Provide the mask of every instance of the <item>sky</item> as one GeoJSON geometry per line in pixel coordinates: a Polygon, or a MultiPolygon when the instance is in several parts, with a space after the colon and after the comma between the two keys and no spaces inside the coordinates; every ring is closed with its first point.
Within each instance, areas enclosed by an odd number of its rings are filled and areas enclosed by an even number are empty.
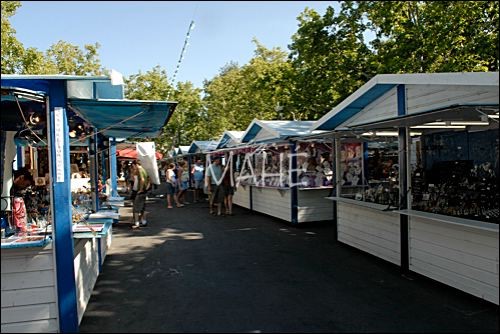
{"type": "Polygon", "coordinates": [[[189,28],[191,21],[194,21],[194,27],[189,34],[189,41],[175,78],[174,84],[181,81],[191,81],[197,88],[202,88],[204,79],[212,79],[227,63],[234,62],[244,66],[254,55],[255,45],[252,41],[254,37],[267,48],[280,47],[283,51],[288,51],[287,45],[291,43],[291,38],[298,28],[297,16],[307,7],[316,10],[320,15],[324,14],[328,6],[333,6],[338,13],[339,4],[335,1],[21,1],[22,5],[10,19],[18,40],[26,47],[34,47],[41,51],[45,51],[60,40],[79,46],[82,50],[85,44],[100,43],[99,58],[103,67],[116,70],[127,77],[133,74],[144,73],[158,65],[167,72],[169,80],[173,79],[189,28]]]}

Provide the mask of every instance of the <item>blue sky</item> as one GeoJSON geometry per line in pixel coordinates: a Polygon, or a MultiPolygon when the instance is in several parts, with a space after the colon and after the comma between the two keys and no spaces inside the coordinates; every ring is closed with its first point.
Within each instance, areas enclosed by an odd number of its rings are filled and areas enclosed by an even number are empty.
{"type": "Polygon", "coordinates": [[[195,25],[190,34],[189,43],[175,81],[191,81],[195,86],[202,88],[203,79],[212,79],[226,63],[233,61],[241,65],[246,64],[254,55],[255,46],[252,42],[253,36],[268,48],[279,47],[288,52],[287,45],[291,43],[291,37],[298,29],[297,16],[307,7],[314,9],[322,16],[328,6],[334,6],[337,12],[340,5],[335,1],[71,1],[22,1],[22,5],[10,21],[16,31],[16,37],[26,47],[35,47],[41,51],[45,51],[53,44],[61,40],[80,46],[97,42],[101,45],[99,52],[99,57],[103,66],[109,69],[114,69],[126,76],[148,71],[157,65],[166,70],[170,80],[176,68],[190,22],[194,19],[195,25]]]}

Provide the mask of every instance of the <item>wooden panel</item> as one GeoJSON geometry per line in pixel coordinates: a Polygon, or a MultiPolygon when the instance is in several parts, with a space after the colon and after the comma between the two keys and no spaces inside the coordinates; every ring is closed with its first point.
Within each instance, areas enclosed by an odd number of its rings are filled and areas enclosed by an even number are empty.
{"type": "Polygon", "coordinates": [[[421,261],[414,258],[410,264],[410,270],[431,278],[435,280],[451,286],[470,294],[494,303],[498,305],[499,303],[499,291],[498,286],[493,286],[485,284],[476,280],[461,276],[456,275],[442,268],[436,267],[426,262],[421,261]]]}
{"type": "Polygon", "coordinates": [[[74,260],[75,271],[76,289],[77,301],[78,321],[80,322],[82,318],[99,274],[99,271],[97,239],[94,238],[90,239],[83,239],[78,243],[78,247],[76,247],[79,251],[74,260]]]}
{"type": "Polygon", "coordinates": [[[31,288],[18,289],[14,290],[2,290],[1,295],[1,308],[26,305],[46,303],[56,303],[55,289],[53,285],[49,287],[31,288]]]}
{"type": "Polygon", "coordinates": [[[438,254],[442,257],[455,262],[459,262],[477,269],[486,271],[491,273],[498,274],[498,260],[495,261],[494,254],[490,254],[490,258],[473,255],[456,250],[447,248],[445,244],[439,245],[412,238],[410,241],[410,247],[417,250],[427,253],[431,256],[434,254],[438,254]]]}
{"type": "Polygon", "coordinates": [[[393,88],[373,102],[360,112],[354,116],[349,119],[349,120],[343,124],[347,126],[352,126],[356,124],[371,122],[385,119],[395,117],[397,116],[397,100],[396,96],[397,92],[397,88],[393,88]]]}
{"type": "Polygon", "coordinates": [[[399,216],[369,208],[346,203],[338,202],[338,240],[388,261],[400,265],[400,239],[399,216]]]}
{"type": "Polygon", "coordinates": [[[326,208],[310,207],[298,207],[298,222],[300,223],[304,222],[323,221],[328,220],[333,221],[333,207],[326,208]]]}
{"type": "Polygon", "coordinates": [[[468,243],[472,243],[474,247],[479,246],[483,246],[484,249],[493,248],[498,249],[498,233],[477,229],[473,227],[469,227],[445,224],[428,219],[417,217],[410,217],[410,229],[415,231],[411,233],[417,233],[416,230],[421,231],[421,233],[425,233],[435,235],[439,238],[445,238],[448,242],[452,244],[455,249],[462,249],[464,241],[468,243]]]}
{"type": "Polygon", "coordinates": [[[28,305],[16,307],[3,308],[2,313],[1,320],[2,324],[6,323],[10,323],[32,321],[44,319],[55,319],[57,316],[57,309],[55,303],[50,303],[46,304],[28,305]]]}
{"type": "Polygon", "coordinates": [[[435,267],[442,268],[448,271],[452,275],[457,275],[461,277],[465,277],[485,283],[489,285],[498,285],[498,274],[476,268],[460,262],[453,261],[443,256],[438,255],[416,249],[412,249],[411,253],[410,260],[414,258],[426,263],[433,265],[435,267]]]}
{"type": "Polygon", "coordinates": [[[22,273],[2,274],[1,277],[1,290],[9,290],[29,288],[40,287],[54,286],[54,270],[44,270],[42,271],[34,271],[22,273]]]}
{"type": "Polygon", "coordinates": [[[234,194],[233,199],[233,204],[249,209],[250,207],[250,186],[244,186],[246,187],[239,186],[241,187],[238,187],[234,194]]]}
{"type": "Polygon", "coordinates": [[[380,247],[377,245],[371,244],[369,245],[363,242],[356,236],[352,236],[348,234],[339,233],[338,240],[360,250],[361,250],[378,257],[382,259],[400,266],[400,258],[399,254],[393,251],[389,251],[385,248],[380,247]]]}
{"type": "Polygon", "coordinates": [[[56,302],[55,277],[52,245],[42,248],[26,248],[2,250],[1,265],[1,288],[2,321],[1,332],[58,332],[58,327],[56,302]]]}
{"type": "Polygon", "coordinates": [[[399,252],[399,242],[373,234],[372,234],[365,230],[353,228],[348,225],[338,225],[338,232],[340,233],[347,234],[353,237],[359,238],[360,242],[363,242],[367,244],[379,246],[392,252],[399,252]]]}
{"type": "Polygon", "coordinates": [[[499,275],[499,256],[498,233],[461,226],[446,224],[418,217],[411,217],[409,234],[410,242],[410,269],[417,272],[476,296],[498,303],[499,275]]]}
{"type": "Polygon", "coordinates": [[[333,205],[331,201],[324,199],[331,193],[331,189],[318,189],[298,190],[298,223],[313,221],[333,220],[333,205]]]}
{"type": "Polygon", "coordinates": [[[279,190],[271,188],[253,188],[253,209],[256,211],[291,222],[291,206],[290,191],[286,190],[280,192],[279,190]]]}
{"type": "Polygon", "coordinates": [[[54,319],[47,319],[45,320],[40,320],[28,322],[10,323],[1,325],[1,332],[4,333],[55,333],[59,332],[58,322],[54,319]]]}
{"type": "Polygon", "coordinates": [[[456,104],[469,104],[478,103],[485,104],[489,103],[494,104],[498,104],[498,87],[484,86],[471,86],[467,85],[461,86],[437,85],[407,85],[407,108],[408,114],[416,113],[431,110],[435,110],[441,107],[445,107],[456,104]]]}
{"type": "Polygon", "coordinates": [[[16,249],[2,249],[1,274],[31,271],[54,269],[53,255],[51,250],[40,252],[35,251],[29,252],[24,251],[16,252],[16,249]]]}

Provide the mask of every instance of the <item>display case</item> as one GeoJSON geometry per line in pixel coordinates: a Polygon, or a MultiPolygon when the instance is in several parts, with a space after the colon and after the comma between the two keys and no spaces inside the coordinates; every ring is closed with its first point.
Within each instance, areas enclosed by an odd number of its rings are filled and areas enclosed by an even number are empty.
{"type": "Polygon", "coordinates": [[[340,146],[340,184],[341,188],[340,197],[365,202],[385,205],[389,208],[397,208],[399,204],[399,175],[398,152],[398,143],[395,137],[388,136],[383,138],[377,137],[369,138],[365,141],[353,142],[355,141],[343,142],[340,146]]]}
{"type": "Polygon", "coordinates": [[[499,201],[498,176],[499,172],[498,151],[498,128],[482,131],[452,131],[429,133],[412,139],[412,149],[413,155],[411,179],[411,208],[415,210],[461,218],[499,224],[499,201]]]}

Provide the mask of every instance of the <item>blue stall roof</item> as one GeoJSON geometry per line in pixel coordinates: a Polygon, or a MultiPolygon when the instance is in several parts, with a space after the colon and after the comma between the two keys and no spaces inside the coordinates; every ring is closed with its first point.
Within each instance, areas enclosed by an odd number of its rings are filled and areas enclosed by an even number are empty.
{"type": "Polygon", "coordinates": [[[241,139],[241,143],[248,143],[256,138],[261,131],[266,131],[270,135],[266,139],[281,139],[306,135],[311,133],[310,129],[314,122],[315,121],[299,121],[265,120],[260,120],[254,119],[248,127],[241,139]]]}
{"type": "Polygon", "coordinates": [[[445,85],[452,86],[456,85],[477,86],[498,86],[498,72],[458,72],[454,73],[423,73],[401,74],[380,74],[375,76],[313,124],[310,130],[334,130],[340,125],[385,94],[393,88],[399,85],[445,85]]]}
{"type": "Polygon", "coordinates": [[[188,152],[189,154],[202,153],[206,153],[206,152],[214,150],[216,147],[218,142],[213,140],[208,140],[210,141],[193,141],[189,148],[188,152]]]}
{"type": "MultiPolygon", "coordinates": [[[[64,82],[66,92],[65,99],[68,111],[72,112],[94,127],[105,136],[118,138],[145,137],[157,137],[161,132],[163,127],[168,121],[177,106],[177,102],[167,101],[155,101],[129,100],[123,99],[123,84],[114,84],[110,78],[102,76],[47,75],[2,75],[1,81],[3,93],[3,87],[27,92],[31,91],[32,95],[46,95],[51,96],[53,87],[57,87],[57,94],[61,94],[59,83],[64,82]]],[[[9,101],[2,96],[2,105],[17,101],[9,101]]]]}
{"type": "Polygon", "coordinates": [[[236,145],[240,143],[245,131],[225,131],[221,137],[217,145],[216,149],[219,149],[227,147],[236,145]]]}
{"type": "Polygon", "coordinates": [[[82,118],[97,128],[98,131],[109,137],[129,138],[132,137],[157,137],[161,132],[163,127],[168,121],[175,109],[177,102],[167,102],[136,100],[92,99],[68,99],[68,106],[82,118]]]}

